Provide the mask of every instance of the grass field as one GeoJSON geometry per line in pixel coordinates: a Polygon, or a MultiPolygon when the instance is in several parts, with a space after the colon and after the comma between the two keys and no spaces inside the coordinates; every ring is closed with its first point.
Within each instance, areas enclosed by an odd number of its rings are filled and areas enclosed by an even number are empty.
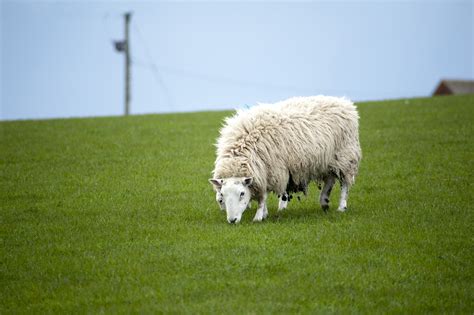
{"type": "Polygon", "coordinates": [[[240,225],[229,225],[218,208],[208,179],[213,166],[215,141],[221,121],[229,112],[36,121],[1,122],[0,173],[0,313],[88,312],[127,313],[333,313],[349,312],[372,313],[474,313],[474,222],[473,218],[474,96],[462,96],[365,103],[359,104],[361,141],[363,157],[359,176],[349,198],[349,209],[345,214],[336,212],[339,189],[334,192],[329,213],[325,215],[316,202],[317,187],[311,185],[309,197],[299,202],[294,199],[284,213],[276,214],[277,201],[274,195],[269,202],[270,218],[262,223],[252,223],[255,207],[245,212],[240,225]]]}

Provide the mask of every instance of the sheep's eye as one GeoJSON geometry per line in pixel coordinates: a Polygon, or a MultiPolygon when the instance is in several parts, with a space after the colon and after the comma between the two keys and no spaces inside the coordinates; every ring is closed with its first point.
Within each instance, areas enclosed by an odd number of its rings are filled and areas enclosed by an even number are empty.
{"type": "Polygon", "coordinates": [[[243,197],[245,193],[246,192],[241,192],[240,195],[240,197],[243,197]]]}
{"type": "Polygon", "coordinates": [[[223,200],[221,199],[218,200],[219,203],[223,203],[223,200]]]}

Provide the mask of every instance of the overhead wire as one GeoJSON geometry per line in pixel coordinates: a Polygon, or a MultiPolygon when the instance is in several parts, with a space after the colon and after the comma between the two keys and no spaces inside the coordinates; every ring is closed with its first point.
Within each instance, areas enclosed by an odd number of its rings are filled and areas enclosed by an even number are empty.
{"type": "MultiPolygon", "coordinates": [[[[131,24],[135,31],[138,36],[137,36],[141,42],[145,52],[147,63],[142,65],[150,70],[158,84],[162,89],[168,105],[171,109],[176,109],[175,105],[174,100],[167,86],[164,81],[151,53],[149,48],[146,42],[144,37],[141,32],[137,22],[133,19],[131,24]]],[[[134,58],[132,58],[132,64],[137,64],[134,62],[134,58]]]]}
{"type": "MultiPolygon", "coordinates": [[[[153,56],[145,38],[136,19],[132,19],[131,23],[134,30],[144,51],[146,60],[145,62],[138,60],[134,54],[132,57],[132,64],[150,70],[157,84],[161,86],[168,106],[175,109],[175,102],[161,74],[163,72],[173,73],[179,76],[215,83],[243,87],[256,87],[269,90],[287,90],[293,93],[312,94],[316,91],[324,91],[325,93],[346,94],[359,94],[363,92],[349,89],[319,88],[287,85],[283,84],[277,84],[240,79],[211,74],[207,74],[195,71],[179,68],[162,65],[157,64],[154,60],[153,56]]],[[[107,13],[103,17],[103,22],[108,34],[112,34],[106,22],[111,14],[107,13]]]]}

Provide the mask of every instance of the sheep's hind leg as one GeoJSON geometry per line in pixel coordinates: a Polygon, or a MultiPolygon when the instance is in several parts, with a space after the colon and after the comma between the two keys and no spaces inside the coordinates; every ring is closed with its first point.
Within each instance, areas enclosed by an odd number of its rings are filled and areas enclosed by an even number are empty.
{"type": "Polygon", "coordinates": [[[320,198],[319,199],[321,206],[325,213],[326,212],[327,212],[329,208],[330,195],[336,179],[333,175],[329,175],[325,181],[324,186],[320,194],[320,198]]]}
{"type": "Polygon", "coordinates": [[[282,211],[282,210],[287,208],[288,204],[290,198],[287,192],[285,192],[281,195],[279,195],[279,200],[278,211],[282,211]]]}
{"type": "Polygon", "coordinates": [[[267,193],[265,193],[259,200],[258,204],[258,208],[255,216],[253,220],[255,222],[259,222],[266,218],[268,215],[268,210],[266,205],[267,193]]]}
{"type": "Polygon", "coordinates": [[[342,180],[341,183],[341,193],[339,206],[337,210],[343,212],[347,210],[347,202],[349,191],[349,186],[346,181],[342,180]]]}

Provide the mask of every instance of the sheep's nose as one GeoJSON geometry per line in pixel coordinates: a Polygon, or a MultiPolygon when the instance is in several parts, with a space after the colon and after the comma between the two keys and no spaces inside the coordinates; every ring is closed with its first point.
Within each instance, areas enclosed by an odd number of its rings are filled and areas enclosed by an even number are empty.
{"type": "Polygon", "coordinates": [[[229,219],[228,222],[232,224],[235,223],[236,223],[237,219],[238,218],[232,218],[234,219],[229,219]]]}

